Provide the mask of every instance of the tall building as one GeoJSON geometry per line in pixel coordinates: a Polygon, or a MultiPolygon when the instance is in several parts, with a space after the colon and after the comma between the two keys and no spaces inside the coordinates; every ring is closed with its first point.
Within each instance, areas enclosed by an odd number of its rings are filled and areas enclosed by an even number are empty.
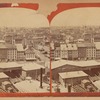
{"type": "Polygon", "coordinates": [[[66,43],[62,42],[64,43],[60,43],[61,56],[62,59],[68,59],[68,49],[66,43]]]}
{"type": "Polygon", "coordinates": [[[79,43],[77,44],[78,50],[78,59],[86,59],[86,45],[83,43],[79,43]]]}
{"type": "Polygon", "coordinates": [[[6,48],[5,44],[0,43],[0,61],[7,61],[7,46],[6,48]]]}
{"type": "Polygon", "coordinates": [[[89,59],[95,59],[96,57],[96,51],[95,44],[93,43],[85,43],[86,47],[86,58],[89,59]]]}
{"type": "Polygon", "coordinates": [[[96,52],[96,59],[100,59],[100,42],[95,42],[96,52]]]}
{"type": "Polygon", "coordinates": [[[11,44],[6,44],[7,50],[7,57],[8,61],[16,61],[17,59],[17,50],[15,45],[11,44]]]}
{"type": "Polygon", "coordinates": [[[93,43],[79,43],[77,44],[78,46],[78,58],[81,59],[95,59],[96,57],[96,51],[95,44],[93,43]]]}
{"type": "Polygon", "coordinates": [[[60,50],[61,52],[60,47],[60,43],[54,43],[54,59],[56,60],[61,58],[61,55],[60,50]]]}
{"type": "Polygon", "coordinates": [[[16,44],[17,52],[17,60],[20,61],[24,61],[25,59],[25,52],[23,48],[23,45],[21,44],[16,44]]]}
{"type": "Polygon", "coordinates": [[[78,59],[78,50],[77,45],[72,43],[73,44],[67,44],[68,54],[68,58],[69,60],[73,60],[78,59]]]}

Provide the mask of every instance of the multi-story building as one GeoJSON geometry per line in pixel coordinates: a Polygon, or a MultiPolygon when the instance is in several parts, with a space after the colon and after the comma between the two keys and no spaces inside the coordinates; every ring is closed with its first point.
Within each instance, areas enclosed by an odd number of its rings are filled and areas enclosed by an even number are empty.
{"type": "Polygon", "coordinates": [[[94,43],[85,43],[86,47],[86,58],[89,59],[95,59],[96,57],[96,49],[94,43]]]}
{"type": "Polygon", "coordinates": [[[56,60],[61,58],[60,53],[60,47],[56,47],[54,53],[54,59],[56,60]]]}
{"type": "Polygon", "coordinates": [[[77,44],[78,50],[78,59],[84,59],[85,61],[86,57],[86,45],[83,43],[79,43],[77,44]]]}
{"type": "Polygon", "coordinates": [[[8,61],[16,61],[17,59],[17,50],[15,45],[11,44],[6,44],[7,50],[7,57],[8,61]]]}
{"type": "Polygon", "coordinates": [[[76,44],[78,45],[78,58],[81,59],[86,59],[84,60],[89,59],[95,59],[96,57],[96,51],[95,44],[93,43],[80,43],[76,44]]]}
{"type": "Polygon", "coordinates": [[[61,58],[61,55],[60,50],[61,52],[60,47],[60,43],[54,43],[54,49],[55,47],[54,52],[54,59],[56,60],[61,58]]]}
{"type": "Polygon", "coordinates": [[[51,60],[54,60],[54,51],[55,53],[54,43],[55,42],[51,41],[50,46],[50,56],[51,60]]]}
{"type": "Polygon", "coordinates": [[[76,44],[67,44],[68,54],[68,58],[69,60],[73,60],[78,59],[78,49],[76,44]]]}
{"type": "Polygon", "coordinates": [[[0,43],[0,61],[7,61],[7,46],[6,48],[5,44],[0,43]]]}
{"type": "Polygon", "coordinates": [[[25,60],[25,52],[23,48],[23,45],[21,44],[16,44],[17,52],[17,59],[18,61],[22,61],[25,60]]]}
{"type": "Polygon", "coordinates": [[[60,43],[61,56],[62,59],[68,59],[68,49],[66,43],[60,43]]]}
{"type": "Polygon", "coordinates": [[[34,49],[31,47],[27,48],[25,50],[25,60],[29,61],[32,60],[30,61],[36,60],[34,49]]]}
{"type": "Polygon", "coordinates": [[[96,52],[96,59],[100,59],[100,42],[95,42],[96,52]]]}

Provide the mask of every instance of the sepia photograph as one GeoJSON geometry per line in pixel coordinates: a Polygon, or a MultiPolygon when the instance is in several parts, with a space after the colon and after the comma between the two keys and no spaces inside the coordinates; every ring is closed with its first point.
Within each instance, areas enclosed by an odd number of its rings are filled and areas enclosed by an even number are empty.
{"type": "MultiPolygon", "coordinates": [[[[8,7],[6,8],[0,8],[0,92],[7,93],[35,93],[50,92],[50,74],[49,76],[50,68],[50,47],[49,42],[50,44],[49,35],[49,24],[47,18],[41,14],[37,13],[37,11],[31,9],[23,8],[16,8],[8,7]]],[[[12,4],[12,6],[18,6],[18,4],[12,4]]]]}
{"type": "Polygon", "coordinates": [[[55,92],[62,92],[60,93],[67,92],[73,93],[90,92],[100,92],[100,21],[99,23],[100,17],[100,8],[90,7],[86,7],[84,8],[76,8],[68,10],[63,11],[56,15],[51,22],[50,26],[51,38],[50,47],[51,45],[51,63],[52,69],[51,67],[52,73],[52,87],[53,85],[52,91],[55,92]]]}
{"type": "Polygon", "coordinates": [[[83,97],[100,96],[100,20],[100,3],[96,0],[92,2],[84,0],[82,3],[80,0],[60,0],[62,1],[56,0],[52,1],[48,0],[40,1],[42,0],[37,0],[32,1],[32,0],[25,2],[18,2],[15,0],[15,2],[11,1],[11,2],[0,3],[0,97],[40,97],[44,96],[49,97],[83,97]]]}

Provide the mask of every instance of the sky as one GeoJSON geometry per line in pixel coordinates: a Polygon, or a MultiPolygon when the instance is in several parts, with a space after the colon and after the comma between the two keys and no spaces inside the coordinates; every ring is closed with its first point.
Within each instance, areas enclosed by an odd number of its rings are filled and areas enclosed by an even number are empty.
{"type": "Polygon", "coordinates": [[[98,7],[94,7],[90,8],[92,7],[89,7],[85,8],[76,8],[64,11],[56,15],[51,22],[50,26],[75,26],[90,25],[94,25],[92,26],[96,25],[96,26],[100,25],[100,8],[98,7]]]}
{"type": "Polygon", "coordinates": [[[39,14],[37,11],[29,9],[23,8],[0,8],[0,27],[28,27],[32,28],[37,27],[48,27],[49,25],[49,23],[47,19],[43,14],[39,14]]]}
{"type": "Polygon", "coordinates": [[[96,3],[100,2],[100,0],[1,0],[0,2],[3,3],[38,3],[39,5],[39,7],[38,12],[44,14],[46,16],[50,14],[51,12],[56,10],[57,9],[57,5],[60,3],[96,3]]]}

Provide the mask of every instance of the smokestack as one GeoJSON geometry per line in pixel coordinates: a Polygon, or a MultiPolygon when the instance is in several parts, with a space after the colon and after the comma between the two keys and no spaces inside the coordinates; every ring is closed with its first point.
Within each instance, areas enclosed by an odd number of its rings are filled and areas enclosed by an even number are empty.
{"type": "Polygon", "coordinates": [[[42,76],[43,70],[44,69],[40,68],[40,88],[43,88],[42,83],[42,76]]]}

